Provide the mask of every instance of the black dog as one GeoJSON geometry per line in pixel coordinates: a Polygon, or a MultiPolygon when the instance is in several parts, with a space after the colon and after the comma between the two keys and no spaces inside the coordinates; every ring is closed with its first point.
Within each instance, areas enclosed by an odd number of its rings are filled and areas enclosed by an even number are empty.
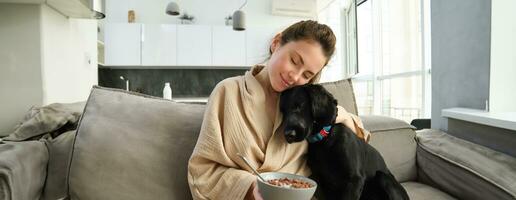
{"type": "Polygon", "coordinates": [[[391,174],[379,152],[359,138],[347,127],[341,124],[335,124],[337,113],[337,102],[332,95],[321,86],[310,85],[297,86],[282,92],[280,99],[280,110],[283,114],[283,126],[285,130],[285,137],[288,143],[300,142],[306,139],[309,143],[308,156],[308,165],[312,171],[312,176],[318,183],[325,199],[340,200],[371,199],[409,199],[408,195],[404,189],[391,174]]]}

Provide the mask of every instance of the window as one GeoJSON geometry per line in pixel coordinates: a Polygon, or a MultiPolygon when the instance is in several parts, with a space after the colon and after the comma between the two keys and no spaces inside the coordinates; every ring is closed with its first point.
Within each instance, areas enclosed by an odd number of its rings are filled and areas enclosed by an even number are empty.
{"type": "Polygon", "coordinates": [[[369,0],[364,2],[357,7],[358,73],[353,79],[358,108],[361,115],[377,114],[390,116],[410,122],[413,118],[430,118],[430,76],[429,63],[424,58],[428,57],[429,47],[428,40],[424,40],[428,28],[425,28],[428,23],[423,16],[424,12],[428,6],[428,1],[420,0],[413,1],[399,0],[379,1],[369,0]]]}

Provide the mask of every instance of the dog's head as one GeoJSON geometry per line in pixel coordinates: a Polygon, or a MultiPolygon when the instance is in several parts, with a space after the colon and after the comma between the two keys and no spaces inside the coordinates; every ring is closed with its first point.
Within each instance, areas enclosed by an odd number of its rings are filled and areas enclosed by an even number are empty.
{"type": "Polygon", "coordinates": [[[321,85],[307,84],[309,85],[296,86],[282,92],[280,98],[280,110],[283,115],[283,125],[285,129],[285,137],[288,143],[298,142],[303,141],[306,137],[319,131],[325,126],[332,125],[335,121],[337,114],[337,100],[326,90],[321,85]]]}

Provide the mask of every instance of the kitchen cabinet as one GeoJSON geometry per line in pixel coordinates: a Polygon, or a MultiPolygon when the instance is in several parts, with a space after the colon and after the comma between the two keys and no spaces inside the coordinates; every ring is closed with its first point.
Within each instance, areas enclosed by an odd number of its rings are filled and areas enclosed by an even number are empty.
{"type": "Polygon", "coordinates": [[[143,24],[142,27],[142,49],[141,53],[142,57],[142,66],[170,66],[177,65],[177,25],[169,24],[143,24]]]}
{"type": "Polygon", "coordinates": [[[141,65],[141,24],[133,23],[112,23],[105,27],[105,50],[105,65],[112,65],[116,66],[121,65],[130,66],[137,65],[141,65]]]}
{"type": "Polygon", "coordinates": [[[189,67],[241,67],[250,66],[264,62],[269,56],[269,47],[272,40],[275,35],[281,29],[265,26],[257,26],[249,27],[244,31],[235,31],[229,26],[187,25],[165,24],[112,23],[104,25],[105,39],[104,44],[105,58],[104,66],[125,66],[129,67],[140,66],[143,68],[157,67],[162,68],[176,66],[188,68],[189,67]]]}
{"type": "Polygon", "coordinates": [[[204,25],[177,25],[177,65],[186,66],[212,66],[212,27],[204,25]]]}
{"type": "Polygon", "coordinates": [[[217,66],[246,66],[246,31],[235,31],[229,26],[213,26],[212,29],[212,33],[213,41],[212,45],[213,49],[212,48],[213,61],[212,65],[217,66]]]}

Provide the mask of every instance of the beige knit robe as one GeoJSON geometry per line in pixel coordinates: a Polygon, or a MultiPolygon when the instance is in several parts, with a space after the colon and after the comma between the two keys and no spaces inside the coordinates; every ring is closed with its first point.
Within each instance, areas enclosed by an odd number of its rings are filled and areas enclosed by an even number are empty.
{"type": "MultiPolygon", "coordinates": [[[[257,178],[237,155],[238,152],[247,157],[258,172],[283,172],[309,176],[310,171],[306,164],[305,156],[308,145],[306,141],[292,144],[288,144],[278,128],[281,123],[282,116],[277,103],[277,113],[275,119],[271,119],[266,112],[266,101],[267,95],[254,75],[260,72],[263,66],[255,66],[252,70],[241,76],[225,79],[216,86],[211,95],[205,113],[203,122],[198,140],[188,165],[188,180],[193,199],[243,199],[251,185],[257,178]]],[[[353,116],[359,137],[367,136],[368,132],[362,129],[362,125],[357,117],[353,116]]]]}

